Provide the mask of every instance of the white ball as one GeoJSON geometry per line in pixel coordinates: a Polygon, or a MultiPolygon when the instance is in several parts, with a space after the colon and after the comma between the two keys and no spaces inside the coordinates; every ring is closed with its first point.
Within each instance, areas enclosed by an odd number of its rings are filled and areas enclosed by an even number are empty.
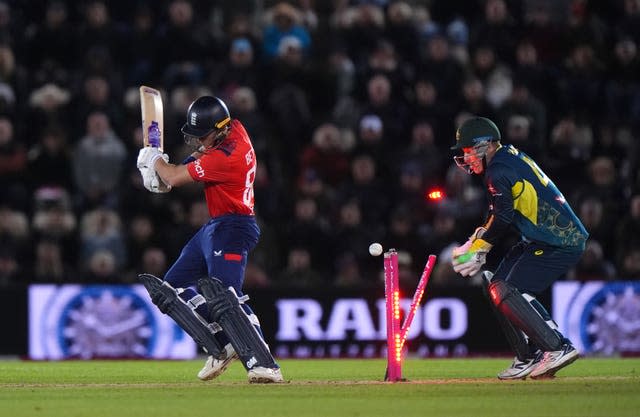
{"type": "Polygon", "coordinates": [[[380,256],[383,252],[383,248],[381,244],[379,243],[372,243],[369,247],[369,253],[373,256],[380,256]]]}

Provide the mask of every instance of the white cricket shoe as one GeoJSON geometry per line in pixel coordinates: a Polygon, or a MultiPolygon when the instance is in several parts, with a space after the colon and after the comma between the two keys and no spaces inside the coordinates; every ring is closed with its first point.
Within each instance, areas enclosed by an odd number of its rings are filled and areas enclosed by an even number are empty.
{"type": "Polygon", "coordinates": [[[247,375],[250,383],[280,383],[284,382],[282,374],[280,368],[254,367],[248,371],[247,375]]]}
{"type": "Polygon", "coordinates": [[[510,367],[498,374],[498,379],[505,380],[526,379],[526,378],[538,364],[542,358],[542,352],[538,352],[535,357],[522,361],[515,357],[513,362],[510,367]]]}
{"type": "Polygon", "coordinates": [[[550,378],[554,376],[556,372],[572,363],[579,358],[579,352],[570,344],[563,344],[561,350],[555,351],[549,351],[545,352],[540,362],[530,373],[530,377],[534,379],[541,378],[550,378]]]}
{"type": "Polygon", "coordinates": [[[197,374],[198,378],[204,381],[214,379],[223,373],[234,360],[238,359],[238,356],[230,343],[228,343],[224,348],[223,354],[221,358],[216,358],[213,356],[208,357],[203,368],[197,374]]]}

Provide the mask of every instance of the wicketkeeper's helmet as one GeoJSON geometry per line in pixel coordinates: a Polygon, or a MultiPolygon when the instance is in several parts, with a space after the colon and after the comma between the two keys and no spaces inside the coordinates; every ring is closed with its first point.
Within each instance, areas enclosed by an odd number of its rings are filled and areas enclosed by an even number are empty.
{"type": "Polygon", "coordinates": [[[466,148],[471,148],[482,142],[498,141],[501,140],[501,135],[499,130],[495,123],[488,119],[483,117],[472,117],[464,122],[456,131],[456,144],[450,149],[455,150],[466,148]]]}
{"type": "Polygon", "coordinates": [[[467,149],[464,155],[453,156],[455,163],[461,168],[470,174],[474,172],[474,166],[477,173],[481,163],[484,170],[486,163],[485,157],[490,142],[501,141],[501,135],[499,130],[495,123],[488,119],[483,117],[473,117],[463,122],[456,132],[456,144],[449,149],[454,150],[458,150],[467,149]]]}
{"type": "Polygon", "coordinates": [[[221,99],[211,96],[202,96],[194,101],[188,109],[186,122],[183,126],[181,130],[184,135],[197,138],[205,137],[215,130],[222,130],[229,125],[231,119],[229,111],[226,105],[221,99]]]}

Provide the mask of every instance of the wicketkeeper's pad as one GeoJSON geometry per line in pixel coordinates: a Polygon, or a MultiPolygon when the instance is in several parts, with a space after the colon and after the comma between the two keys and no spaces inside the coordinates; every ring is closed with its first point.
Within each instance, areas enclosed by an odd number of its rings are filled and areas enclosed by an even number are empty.
{"type": "Polygon", "coordinates": [[[489,271],[483,271],[483,293],[491,302],[491,307],[507,341],[518,358],[522,361],[526,361],[532,354],[531,349],[526,336],[523,331],[518,328],[501,312],[498,309],[493,303],[488,290],[493,274],[489,271]]]}
{"type": "Polygon", "coordinates": [[[534,298],[521,293],[518,289],[508,282],[501,280],[493,280],[488,287],[489,295],[491,300],[499,311],[508,318],[510,322],[525,333],[538,347],[544,351],[553,351],[560,350],[562,345],[562,340],[559,334],[549,325],[550,317],[544,317],[540,314],[547,311],[534,298]]]}

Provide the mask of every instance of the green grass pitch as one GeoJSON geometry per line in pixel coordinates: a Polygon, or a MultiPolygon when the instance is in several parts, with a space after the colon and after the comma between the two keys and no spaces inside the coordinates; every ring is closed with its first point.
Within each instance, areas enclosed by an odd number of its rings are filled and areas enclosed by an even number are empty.
{"type": "Polygon", "coordinates": [[[58,362],[0,361],[0,417],[122,417],[231,416],[235,417],[340,416],[386,417],[433,416],[497,417],[502,416],[601,416],[605,417],[640,416],[640,358],[614,359],[583,358],[563,370],[553,380],[498,381],[495,374],[510,363],[508,358],[494,359],[469,358],[465,359],[408,359],[402,371],[408,382],[382,383],[385,365],[383,360],[280,360],[287,383],[275,385],[252,385],[247,383],[245,371],[237,361],[216,381],[200,382],[195,375],[204,361],[66,361],[58,362]]]}

